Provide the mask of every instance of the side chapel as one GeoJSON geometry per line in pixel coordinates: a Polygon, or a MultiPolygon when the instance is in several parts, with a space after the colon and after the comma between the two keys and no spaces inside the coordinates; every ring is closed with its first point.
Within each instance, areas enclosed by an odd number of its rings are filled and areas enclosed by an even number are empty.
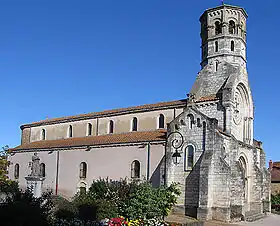
{"type": "Polygon", "coordinates": [[[270,211],[270,174],[266,167],[266,161],[261,142],[254,140],[253,134],[254,110],[252,95],[248,79],[246,53],[246,22],[248,15],[242,7],[223,4],[205,11],[200,18],[201,26],[202,54],[201,69],[187,99],[105,111],[67,117],[43,120],[21,126],[22,134],[22,142],[20,146],[11,149],[9,174],[10,178],[17,180],[22,188],[27,187],[27,177],[30,173],[31,160],[34,153],[40,160],[38,177],[43,190],[50,189],[56,194],[70,198],[78,191],[89,187],[93,179],[108,177],[114,180],[125,178],[150,180],[154,186],[167,185],[178,181],[182,192],[175,210],[205,220],[213,219],[222,221],[249,220],[259,217],[270,211]]]}

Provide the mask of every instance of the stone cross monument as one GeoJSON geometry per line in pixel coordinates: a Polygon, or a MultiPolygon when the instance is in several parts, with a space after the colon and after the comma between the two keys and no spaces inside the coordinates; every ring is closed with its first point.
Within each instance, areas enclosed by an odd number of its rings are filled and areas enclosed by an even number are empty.
{"type": "Polygon", "coordinates": [[[42,188],[43,182],[45,178],[40,175],[40,159],[37,155],[37,153],[34,153],[33,157],[32,155],[32,163],[31,170],[31,174],[26,177],[25,178],[27,182],[27,188],[33,192],[34,197],[41,197],[42,193],[42,188]]]}

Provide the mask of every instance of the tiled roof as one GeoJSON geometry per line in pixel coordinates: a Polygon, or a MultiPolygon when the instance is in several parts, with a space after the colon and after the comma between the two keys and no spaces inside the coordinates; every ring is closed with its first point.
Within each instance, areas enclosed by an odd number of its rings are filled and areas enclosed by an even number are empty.
{"type": "Polygon", "coordinates": [[[280,162],[273,162],[271,173],[271,181],[274,182],[280,182],[280,162]]]}
{"type": "Polygon", "coordinates": [[[166,135],[166,130],[162,130],[150,131],[136,132],[132,132],[120,134],[112,134],[95,136],[91,136],[76,138],[72,138],[56,140],[48,140],[32,142],[30,143],[21,145],[15,148],[10,149],[11,153],[13,151],[26,150],[59,148],[79,147],[84,146],[95,146],[104,145],[123,144],[143,142],[161,141],[165,141],[166,135]]]}
{"type": "Polygon", "coordinates": [[[143,112],[144,111],[157,110],[176,107],[182,107],[186,106],[187,102],[187,99],[183,99],[181,100],[172,101],[166,102],[162,102],[153,104],[149,104],[131,107],[126,108],[122,108],[110,110],[105,110],[105,111],[82,114],[74,116],[70,116],[57,118],[42,120],[38,122],[34,122],[29,124],[25,124],[21,126],[22,129],[28,127],[44,125],[48,124],[52,124],[70,121],[74,121],[88,119],[107,116],[111,116],[129,113],[143,112]]]}
{"type": "Polygon", "coordinates": [[[212,95],[203,97],[200,98],[196,101],[194,102],[200,102],[211,101],[218,100],[217,96],[215,95],[212,95]]]}

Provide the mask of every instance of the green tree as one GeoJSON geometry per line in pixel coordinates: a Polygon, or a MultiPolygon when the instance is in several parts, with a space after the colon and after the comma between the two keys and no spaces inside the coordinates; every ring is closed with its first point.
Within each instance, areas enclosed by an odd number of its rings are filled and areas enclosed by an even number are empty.
{"type": "Polygon", "coordinates": [[[7,144],[6,146],[2,147],[2,150],[0,152],[0,184],[3,180],[4,181],[8,180],[8,175],[7,177],[8,170],[7,172],[8,165],[9,163],[7,159],[8,155],[8,150],[9,148],[7,144]]]}
{"type": "Polygon", "coordinates": [[[45,193],[39,198],[35,198],[31,192],[27,189],[28,190],[22,191],[18,190],[13,192],[8,195],[4,203],[0,204],[0,210],[1,226],[13,226],[17,225],[26,226],[36,226],[38,225],[43,226],[47,226],[51,225],[52,217],[51,213],[53,206],[51,199],[51,193],[45,193]]]}
{"type": "Polygon", "coordinates": [[[150,219],[155,218],[159,219],[163,217],[163,216],[167,216],[173,205],[176,204],[177,196],[180,192],[175,183],[168,187],[153,188],[149,182],[144,182],[135,187],[130,194],[128,198],[124,215],[131,219],[150,219]]]}

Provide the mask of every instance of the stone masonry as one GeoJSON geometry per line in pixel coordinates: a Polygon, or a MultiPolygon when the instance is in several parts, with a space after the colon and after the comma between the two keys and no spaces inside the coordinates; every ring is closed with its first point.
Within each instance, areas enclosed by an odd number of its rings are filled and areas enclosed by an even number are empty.
{"type": "Polygon", "coordinates": [[[168,185],[174,182],[180,183],[182,193],[178,201],[177,209],[202,220],[218,220],[226,222],[257,219],[270,211],[270,174],[265,165],[265,154],[258,142],[253,139],[253,128],[254,112],[253,101],[248,79],[246,64],[246,25],[247,13],[243,8],[224,4],[205,11],[200,19],[201,25],[202,51],[202,67],[190,92],[187,105],[182,113],[169,124],[168,133],[177,132],[182,134],[183,144],[179,151],[183,160],[175,165],[172,157],[176,151],[172,143],[177,139],[182,139],[175,134],[169,137],[167,144],[166,164],[167,168],[166,176],[168,185]]]}

